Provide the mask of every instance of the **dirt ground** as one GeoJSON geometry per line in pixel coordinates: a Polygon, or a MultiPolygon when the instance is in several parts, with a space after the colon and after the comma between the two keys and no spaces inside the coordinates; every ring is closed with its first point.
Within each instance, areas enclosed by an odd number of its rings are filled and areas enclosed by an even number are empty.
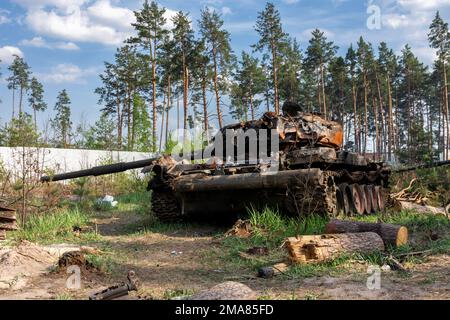
{"type": "Polygon", "coordinates": [[[429,256],[423,263],[408,266],[410,272],[406,275],[396,271],[383,271],[381,275],[381,289],[370,291],[367,287],[367,265],[356,263],[348,271],[340,274],[306,278],[278,277],[267,280],[256,278],[253,271],[244,266],[228,265],[219,258],[221,248],[214,236],[220,231],[215,227],[203,226],[156,232],[139,232],[140,225],[145,223],[145,217],[128,213],[113,213],[96,218],[98,232],[101,234],[100,240],[86,244],[104,251],[101,259],[112,264],[111,270],[104,272],[90,270],[82,272],[81,290],[70,290],[66,288],[66,282],[69,276],[66,272],[55,272],[55,267],[60,255],[65,252],[79,249],[78,245],[64,244],[48,246],[39,246],[26,242],[13,248],[0,245],[0,299],[87,299],[90,294],[125,280],[128,270],[134,270],[141,283],[139,292],[134,294],[153,299],[171,298],[178,295],[189,295],[228,280],[241,282],[256,291],[261,299],[450,299],[450,256],[446,255],[429,256]]]}

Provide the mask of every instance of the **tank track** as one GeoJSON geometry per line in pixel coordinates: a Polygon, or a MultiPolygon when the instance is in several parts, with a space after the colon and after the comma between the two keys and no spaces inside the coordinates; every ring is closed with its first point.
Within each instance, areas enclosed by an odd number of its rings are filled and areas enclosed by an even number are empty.
{"type": "Polygon", "coordinates": [[[288,191],[288,208],[291,213],[314,214],[327,214],[328,216],[335,217],[339,215],[349,216],[371,214],[385,210],[387,204],[386,200],[389,194],[388,190],[377,184],[345,183],[338,183],[334,182],[340,177],[338,172],[329,171],[324,173],[323,180],[317,185],[299,185],[288,191]]]}
{"type": "Polygon", "coordinates": [[[169,191],[155,191],[155,189],[152,193],[152,198],[151,202],[152,206],[152,211],[155,216],[159,220],[163,222],[178,222],[182,220],[182,216],[180,206],[179,208],[178,202],[173,192],[169,191]]]}

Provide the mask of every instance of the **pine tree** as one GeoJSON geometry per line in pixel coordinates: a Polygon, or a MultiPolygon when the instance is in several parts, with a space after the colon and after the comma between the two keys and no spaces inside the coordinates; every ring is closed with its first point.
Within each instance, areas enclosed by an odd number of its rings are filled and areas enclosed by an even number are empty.
{"type": "Polygon", "coordinates": [[[184,129],[187,129],[187,125],[189,93],[189,77],[191,60],[191,56],[193,53],[195,41],[194,40],[194,32],[191,27],[191,22],[187,14],[179,11],[173,19],[174,27],[172,31],[173,36],[174,48],[178,54],[176,55],[175,62],[179,65],[182,72],[183,94],[184,125],[184,129]]]}
{"type": "Polygon", "coordinates": [[[221,102],[220,91],[226,87],[226,80],[228,76],[233,58],[230,43],[230,33],[223,28],[224,22],[220,14],[214,10],[210,10],[208,7],[201,11],[201,18],[199,22],[200,30],[207,54],[211,60],[213,67],[213,83],[216,100],[216,104],[219,127],[223,128],[223,117],[221,107],[221,102]]]}
{"type": "Polygon", "coordinates": [[[47,109],[47,105],[45,101],[44,100],[44,89],[42,84],[34,77],[33,77],[30,83],[30,90],[28,102],[33,110],[34,116],[34,122],[37,129],[37,112],[41,112],[46,110],[47,109]]]}
{"type": "Polygon", "coordinates": [[[99,99],[98,104],[103,105],[102,112],[110,117],[114,116],[116,117],[117,139],[116,147],[120,150],[122,149],[123,139],[124,111],[125,108],[121,106],[125,101],[126,83],[120,79],[119,69],[117,65],[105,62],[105,71],[100,76],[103,86],[96,89],[95,93],[99,95],[99,99]]]}
{"type": "Polygon", "coordinates": [[[381,71],[384,76],[385,82],[385,86],[387,91],[388,111],[388,151],[387,149],[388,156],[388,160],[391,160],[392,154],[396,152],[395,145],[396,147],[395,138],[394,114],[393,109],[393,96],[392,92],[393,82],[397,76],[398,70],[398,63],[397,58],[393,50],[388,48],[386,42],[381,42],[378,50],[379,52],[378,64],[380,65],[381,71]]]}
{"type": "Polygon", "coordinates": [[[280,99],[296,102],[300,102],[301,86],[300,78],[302,70],[302,62],[303,58],[300,49],[299,45],[296,39],[289,38],[287,45],[284,48],[284,53],[282,57],[282,62],[280,68],[279,93],[280,99]]]}
{"type": "Polygon", "coordinates": [[[152,151],[156,153],[157,141],[157,72],[159,60],[159,54],[162,48],[162,46],[168,34],[168,30],[165,29],[166,20],[165,16],[166,9],[158,6],[157,2],[153,1],[149,4],[147,0],[144,1],[143,8],[139,11],[135,11],[136,23],[132,24],[138,33],[136,38],[131,39],[131,42],[138,43],[148,54],[151,67],[152,117],[152,126],[153,130],[152,137],[153,138],[152,151]]]}
{"type": "Polygon", "coordinates": [[[445,159],[449,159],[450,140],[449,117],[448,87],[447,68],[448,62],[450,58],[450,35],[448,25],[448,23],[444,22],[440,16],[439,10],[436,15],[430,26],[430,32],[428,36],[430,42],[430,46],[435,49],[437,49],[438,59],[441,64],[443,81],[443,105],[442,105],[444,120],[444,125],[443,136],[445,137],[444,150],[444,155],[445,159]]]}
{"type": "Polygon", "coordinates": [[[355,147],[355,152],[360,152],[361,148],[360,134],[361,130],[361,122],[359,114],[359,110],[357,110],[357,97],[356,74],[357,58],[357,54],[352,45],[351,45],[348,50],[346,55],[346,59],[347,69],[350,76],[352,96],[353,116],[354,141],[355,147]]]}
{"type": "Polygon", "coordinates": [[[328,116],[326,90],[326,83],[327,69],[328,65],[332,60],[338,48],[333,43],[328,41],[323,32],[315,28],[312,33],[312,38],[310,39],[305,58],[305,63],[309,68],[315,72],[317,79],[318,104],[326,119],[328,116]]]}
{"type": "Polygon", "coordinates": [[[13,99],[12,112],[12,117],[15,118],[15,92],[18,88],[19,92],[19,106],[18,110],[19,116],[23,111],[23,97],[27,90],[29,86],[30,68],[23,58],[22,58],[14,54],[14,59],[12,63],[7,69],[11,72],[11,76],[7,79],[8,85],[8,89],[12,90],[13,99]]]}
{"type": "Polygon", "coordinates": [[[275,110],[276,114],[279,114],[280,110],[279,93],[279,84],[278,82],[281,57],[283,53],[283,49],[286,45],[288,35],[283,30],[281,22],[280,14],[273,4],[268,2],[263,12],[259,12],[255,28],[260,37],[260,39],[254,47],[256,50],[261,51],[267,50],[271,56],[271,64],[273,81],[275,110]]]}
{"type": "MultiPolygon", "coordinates": [[[[246,111],[244,112],[250,111],[250,119],[255,121],[255,111],[262,101],[256,99],[257,96],[264,93],[264,87],[265,77],[263,69],[259,64],[259,60],[250,56],[247,52],[242,52],[242,56],[239,67],[235,75],[235,79],[237,83],[237,87],[234,88],[233,93],[235,100],[240,100],[246,105],[239,108],[246,111]]],[[[238,114],[240,119],[242,119],[242,110],[238,114]]]]}
{"type": "Polygon", "coordinates": [[[67,148],[70,142],[71,132],[72,127],[71,114],[71,102],[68,94],[65,89],[58,93],[57,101],[54,108],[56,112],[55,118],[51,122],[52,126],[55,132],[55,141],[58,147],[67,148]]]}
{"type": "Polygon", "coordinates": [[[358,42],[357,57],[357,64],[359,76],[362,80],[364,113],[363,119],[364,127],[364,137],[362,147],[362,152],[366,154],[368,142],[369,128],[369,92],[370,88],[369,78],[370,68],[373,64],[373,51],[372,47],[370,43],[366,43],[361,36],[358,42]]]}

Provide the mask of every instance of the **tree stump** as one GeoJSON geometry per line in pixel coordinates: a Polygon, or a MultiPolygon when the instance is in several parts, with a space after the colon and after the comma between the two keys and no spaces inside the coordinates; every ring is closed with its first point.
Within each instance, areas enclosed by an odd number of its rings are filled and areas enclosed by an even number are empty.
{"type": "Polygon", "coordinates": [[[295,263],[302,263],[321,262],[334,259],[343,254],[350,253],[371,253],[377,251],[382,251],[385,249],[384,242],[378,234],[371,232],[364,232],[366,233],[331,234],[323,235],[301,236],[288,238],[285,244],[288,251],[290,260],[295,263]]]}
{"type": "Polygon", "coordinates": [[[402,226],[395,225],[382,223],[373,223],[359,222],[336,220],[331,220],[326,226],[325,233],[335,234],[344,233],[350,233],[373,232],[378,234],[384,241],[385,245],[389,245],[395,247],[399,247],[406,244],[408,241],[408,231],[406,227],[402,226]]]}

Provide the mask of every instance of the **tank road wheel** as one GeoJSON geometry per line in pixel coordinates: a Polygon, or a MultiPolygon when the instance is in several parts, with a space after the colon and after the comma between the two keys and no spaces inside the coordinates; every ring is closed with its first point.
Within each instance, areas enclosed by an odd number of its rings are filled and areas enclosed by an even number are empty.
{"type": "Polygon", "coordinates": [[[339,189],[341,192],[344,206],[343,204],[343,208],[344,214],[346,216],[351,216],[353,212],[350,199],[351,199],[351,190],[350,186],[346,183],[344,183],[339,185],[339,189]]]}
{"type": "Polygon", "coordinates": [[[376,210],[376,204],[374,204],[373,199],[373,193],[372,186],[368,185],[361,186],[364,193],[365,201],[365,208],[366,214],[371,214],[375,212],[376,210]]]}
{"type": "Polygon", "coordinates": [[[151,202],[152,206],[152,211],[155,216],[159,220],[163,222],[176,222],[182,220],[182,216],[180,208],[177,200],[175,196],[172,192],[168,191],[152,191],[152,198],[151,202]]]}
{"type": "Polygon", "coordinates": [[[350,186],[351,190],[351,201],[354,212],[359,215],[363,215],[365,210],[364,199],[363,191],[362,191],[360,186],[358,184],[354,184],[350,186]]]}
{"type": "Polygon", "coordinates": [[[385,209],[385,201],[382,187],[380,186],[375,186],[375,192],[377,197],[378,207],[380,211],[384,211],[385,209]]]}

